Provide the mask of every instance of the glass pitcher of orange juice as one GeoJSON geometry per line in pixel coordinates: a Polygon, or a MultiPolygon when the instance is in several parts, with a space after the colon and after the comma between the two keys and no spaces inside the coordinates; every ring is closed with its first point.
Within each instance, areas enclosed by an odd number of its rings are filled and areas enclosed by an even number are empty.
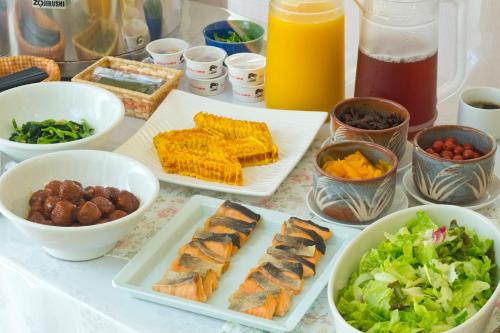
{"type": "Polygon", "coordinates": [[[274,108],[296,110],[329,111],[340,101],[344,98],[345,77],[344,70],[344,15],[343,0],[271,0],[269,11],[266,76],[265,89],[265,99],[267,108],[274,108]]]}

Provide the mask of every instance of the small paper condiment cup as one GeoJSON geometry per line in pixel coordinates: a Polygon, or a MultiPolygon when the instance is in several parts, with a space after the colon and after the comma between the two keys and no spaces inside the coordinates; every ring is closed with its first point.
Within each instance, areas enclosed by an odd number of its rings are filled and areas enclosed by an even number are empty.
{"type": "Polygon", "coordinates": [[[192,78],[207,79],[220,77],[223,73],[223,63],[227,53],[222,49],[211,46],[196,46],[188,49],[184,51],[184,57],[186,61],[186,73],[192,78]]]}
{"type": "Polygon", "coordinates": [[[217,95],[222,93],[225,89],[227,74],[227,70],[223,67],[222,72],[223,74],[219,77],[215,78],[205,79],[193,77],[188,72],[187,74],[190,91],[198,95],[205,96],[212,96],[217,95]]]}
{"type": "Polygon", "coordinates": [[[228,68],[228,74],[231,80],[247,86],[258,86],[264,83],[266,62],[266,58],[260,54],[250,53],[237,53],[226,58],[225,62],[228,68]]]}
{"type": "Polygon", "coordinates": [[[500,139],[500,107],[491,109],[485,109],[470,105],[477,103],[490,103],[500,106],[500,89],[489,87],[477,87],[464,90],[460,97],[458,117],[458,124],[473,127],[488,133],[492,135],[496,140],[500,139]]]}
{"type": "Polygon", "coordinates": [[[231,81],[232,87],[233,97],[238,100],[243,102],[250,103],[261,102],[264,98],[264,84],[259,85],[255,86],[249,85],[244,85],[230,78],[230,83],[231,81]]]}
{"type": "Polygon", "coordinates": [[[172,68],[180,69],[184,62],[183,52],[189,47],[188,43],[181,39],[171,38],[163,38],[165,39],[160,39],[150,42],[146,47],[146,51],[149,53],[153,60],[154,65],[155,64],[172,68]]]}

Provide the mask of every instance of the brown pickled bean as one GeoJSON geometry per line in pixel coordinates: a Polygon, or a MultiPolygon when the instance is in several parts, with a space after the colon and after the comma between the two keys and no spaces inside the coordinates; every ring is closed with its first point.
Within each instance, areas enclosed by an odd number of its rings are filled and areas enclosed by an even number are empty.
{"type": "Polygon", "coordinates": [[[126,212],[129,214],[133,212],[139,208],[139,201],[136,196],[129,192],[124,190],[119,193],[117,200],[117,208],[126,212]]]}
{"type": "Polygon", "coordinates": [[[138,209],[140,204],[138,198],[128,191],[121,191],[115,187],[90,186],[83,189],[80,182],[69,180],[62,181],[52,181],[46,184],[43,189],[33,192],[29,199],[30,208],[27,219],[36,223],[58,226],[82,226],[103,223],[119,219],[138,209]]]}
{"type": "Polygon", "coordinates": [[[50,215],[50,217],[54,225],[61,226],[69,226],[73,224],[74,217],[75,205],[67,200],[60,200],[55,206],[50,215]]]}
{"type": "Polygon", "coordinates": [[[73,181],[69,180],[64,180],[61,185],[60,187],[60,191],[59,193],[60,197],[73,203],[77,203],[79,199],[81,199],[83,195],[83,190],[80,185],[79,185],[73,181]]]}
{"type": "Polygon", "coordinates": [[[115,211],[116,208],[110,200],[104,197],[98,196],[100,197],[96,197],[91,200],[99,209],[102,213],[102,214],[106,216],[110,214],[115,211]]]}
{"type": "Polygon", "coordinates": [[[440,139],[436,139],[429,147],[425,148],[425,151],[430,154],[435,156],[439,156],[446,159],[459,161],[478,158],[484,155],[483,153],[475,148],[473,144],[467,143],[462,144],[458,143],[456,139],[452,137],[444,138],[444,141],[440,139]]]}
{"type": "Polygon", "coordinates": [[[44,189],[44,193],[46,197],[51,196],[58,196],[59,194],[60,187],[62,183],[61,181],[52,181],[45,185],[44,189]]]}
{"type": "Polygon", "coordinates": [[[90,201],[88,201],[80,207],[76,214],[76,218],[79,223],[83,225],[90,225],[94,224],[100,219],[102,214],[97,205],[90,201]]]}
{"type": "Polygon", "coordinates": [[[124,217],[128,215],[127,212],[126,212],[122,210],[116,210],[108,216],[109,221],[113,221],[124,217]]]}

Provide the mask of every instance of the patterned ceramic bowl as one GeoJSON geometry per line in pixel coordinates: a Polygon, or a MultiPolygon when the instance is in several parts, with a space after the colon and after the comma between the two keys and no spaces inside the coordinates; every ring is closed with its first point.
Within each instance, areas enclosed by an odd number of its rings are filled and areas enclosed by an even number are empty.
{"type": "Polygon", "coordinates": [[[331,126],[330,128],[332,141],[358,140],[375,143],[389,149],[401,160],[405,152],[406,142],[408,134],[410,116],[408,111],[401,105],[395,102],[381,98],[367,97],[357,97],[344,100],[335,106],[331,113],[330,122],[331,126]],[[346,124],[340,121],[339,117],[350,108],[353,108],[361,110],[366,109],[372,109],[380,113],[396,114],[402,122],[397,126],[391,128],[379,130],[372,130],[360,129],[346,124]]]}
{"type": "Polygon", "coordinates": [[[496,142],[492,136],[474,128],[457,125],[444,125],[428,128],[418,133],[414,138],[413,165],[412,172],[415,186],[424,196],[440,203],[450,203],[457,204],[469,202],[479,199],[484,196],[494,176],[495,155],[497,147],[496,142]],[[470,143],[485,154],[481,157],[468,160],[449,160],[430,154],[425,151],[436,139],[442,139],[453,136],[459,144],[470,143]]]}
{"type": "Polygon", "coordinates": [[[314,170],[313,191],[315,203],[324,213],[335,219],[354,223],[371,221],[376,219],[386,212],[393,200],[396,182],[396,173],[398,162],[397,157],[388,149],[378,145],[361,141],[345,141],[334,143],[326,146],[317,153],[314,163],[314,170]],[[358,150],[374,164],[381,160],[392,166],[391,170],[379,177],[365,180],[351,180],[337,177],[327,174],[321,167],[327,159],[341,159],[358,150]]]}

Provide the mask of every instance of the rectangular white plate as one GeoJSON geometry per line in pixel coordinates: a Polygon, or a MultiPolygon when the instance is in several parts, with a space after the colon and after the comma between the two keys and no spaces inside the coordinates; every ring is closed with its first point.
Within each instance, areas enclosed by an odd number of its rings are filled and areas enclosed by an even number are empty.
{"type": "Polygon", "coordinates": [[[294,297],[292,306],[286,316],[268,320],[236,312],[228,309],[228,300],[230,295],[237,290],[250,270],[258,263],[259,259],[271,245],[273,236],[278,232],[283,222],[291,216],[275,211],[244,205],[262,216],[262,220],[250,236],[247,242],[235,256],[231,258],[230,267],[221,277],[219,287],[208,301],[204,303],[187,300],[153,291],[151,286],[161,278],[163,274],[177,254],[178,248],[190,241],[196,229],[202,226],[205,219],[214,213],[217,208],[223,201],[218,199],[197,195],[191,198],[177,215],[161,230],[146,245],[117,275],[113,280],[113,286],[125,290],[135,297],[146,300],[213,317],[218,319],[231,321],[256,328],[277,332],[290,331],[295,327],[327,283],[332,268],[340,252],[344,246],[360,232],[355,229],[318,223],[331,228],[333,235],[327,242],[327,250],[316,270],[316,275],[305,280],[304,288],[301,294],[294,297]]]}
{"type": "Polygon", "coordinates": [[[253,196],[268,196],[272,195],[302,157],[308,148],[327,117],[327,112],[285,111],[243,106],[214,100],[178,90],[173,90],[162,103],[152,116],[138,132],[114,151],[131,157],[148,166],[160,180],[170,183],[209,190],[253,196]],[[275,163],[267,165],[243,168],[244,186],[237,186],[205,181],[190,177],[165,173],[160,164],[153,143],[153,137],[159,132],[177,129],[185,129],[194,127],[193,115],[201,111],[236,119],[264,122],[268,125],[274,142],[279,147],[279,160],[275,163]]]}

